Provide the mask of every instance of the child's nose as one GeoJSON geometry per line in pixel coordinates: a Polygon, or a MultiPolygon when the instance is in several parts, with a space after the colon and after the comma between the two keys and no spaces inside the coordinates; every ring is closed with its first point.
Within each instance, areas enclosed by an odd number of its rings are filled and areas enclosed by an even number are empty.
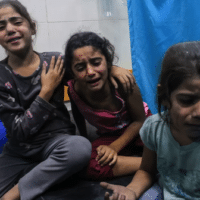
{"type": "Polygon", "coordinates": [[[193,116],[196,117],[200,118],[200,101],[198,101],[195,106],[193,113],[193,116]]]}
{"type": "Polygon", "coordinates": [[[87,74],[90,76],[95,74],[95,72],[92,65],[88,64],[87,67],[87,74]]]}
{"type": "Polygon", "coordinates": [[[10,34],[11,34],[15,32],[15,28],[11,23],[7,23],[6,28],[6,29],[9,35],[10,34]]]}

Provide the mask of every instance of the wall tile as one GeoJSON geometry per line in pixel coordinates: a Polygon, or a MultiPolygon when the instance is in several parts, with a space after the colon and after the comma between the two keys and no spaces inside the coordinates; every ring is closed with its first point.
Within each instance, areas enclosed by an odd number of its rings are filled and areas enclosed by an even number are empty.
{"type": "Polygon", "coordinates": [[[132,69],[131,55],[130,50],[130,42],[129,31],[128,20],[103,20],[99,22],[99,27],[101,31],[102,35],[103,35],[108,39],[109,39],[111,43],[115,46],[115,50],[116,54],[119,58],[117,65],[128,69],[132,69]]]}
{"type": "Polygon", "coordinates": [[[20,0],[20,1],[27,9],[34,21],[35,19],[37,23],[44,22],[48,21],[47,20],[46,13],[47,13],[46,8],[45,0],[20,0]]]}
{"type": "Polygon", "coordinates": [[[124,19],[128,19],[128,15],[127,8],[126,4],[122,2],[125,2],[125,0],[98,0],[98,7],[99,19],[102,20],[109,20],[124,19]]]}
{"type": "Polygon", "coordinates": [[[2,60],[7,56],[5,51],[3,47],[1,45],[0,48],[0,60],[2,60]]]}
{"type": "Polygon", "coordinates": [[[34,46],[34,50],[39,52],[50,51],[50,44],[51,38],[49,36],[48,24],[46,23],[39,23],[37,27],[38,27],[37,30],[36,36],[33,42],[34,46]]]}
{"type": "Polygon", "coordinates": [[[48,22],[55,22],[74,21],[93,20],[98,20],[98,13],[97,4],[97,0],[51,0],[46,0],[47,4],[48,20],[48,22]]]}
{"type": "Polygon", "coordinates": [[[69,37],[76,32],[81,31],[89,31],[100,32],[98,22],[94,21],[85,21],[81,22],[67,22],[53,23],[49,23],[49,28],[50,46],[50,50],[53,51],[58,51],[64,53],[65,44],[69,37]]]}

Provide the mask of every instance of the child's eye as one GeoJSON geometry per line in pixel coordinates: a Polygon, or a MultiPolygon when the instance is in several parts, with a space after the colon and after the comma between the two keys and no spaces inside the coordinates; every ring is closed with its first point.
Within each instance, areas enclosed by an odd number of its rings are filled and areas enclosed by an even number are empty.
{"type": "Polygon", "coordinates": [[[22,21],[17,21],[13,24],[17,25],[21,25],[22,23],[22,21]]]}
{"type": "Polygon", "coordinates": [[[75,66],[75,69],[80,72],[84,70],[85,66],[83,64],[79,64],[75,66]]]}
{"type": "Polygon", "coordinates": [[[91,64],[94,66],[99,66],[101,63],[101,59],[95,59],[91,61],[91,64]]]}
{"type": "Polygon", "coordinates": [[[180,98],[179,101],[180,103],[186,106],[189,106],[195,104],[196,100],[197,99],[193,98],[187,97],[189,98],[185,97],[187,98],[180,98]]]}
{"type": "Polygon", "coordinates": [[[94,66],[98,66],[102,63],[100,62],[94,62],[93,64],[94,66]]]}
{"type": "Polygon", "coordinates": [[[0,31],[5,29],[5,26],[0,26],[0,31]]]}

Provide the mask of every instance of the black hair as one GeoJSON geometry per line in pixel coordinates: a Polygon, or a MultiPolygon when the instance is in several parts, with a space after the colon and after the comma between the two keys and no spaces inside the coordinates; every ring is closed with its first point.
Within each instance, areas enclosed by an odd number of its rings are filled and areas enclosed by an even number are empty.
{"type": "Polygon", "coordinates": [[[200,42],[198,41],[194,41],[192,42],[185,42],[176,44],[172,46],[166,51],[162,64],[161,75],[160,73],[159,84],[157,90],[157,96],[158,110],[160,115],[162,110],[167,110],[167,106],[163,106],[163,101],[167,101],[171,107],[170,97],[171,93],[175,90],[182,84],[185,79],[191,78],[195,76],[200,76],[200,42]]]}
{"type": "Polygon", "coordinates": [[[30,28],[35,31],[36,31],[35,23],[31,18],[26,8],[27,7],[25,7],[17,0],[4,0],[0,2],[0,8],[6,7],[9,6],[11,7],[18,13],[28,21],[30,25],[30,28]]]}
{"type": "Polygon", "coordinates": [[[69,80],[73,78],[73,73],[71,69],[72,62],[73,58],[73,54],[76,49],[86,46],[91,46],[97,50],[98,50],[105,56],[108,68],[108,72],[109,74],[112,64],[113,66],[113,61],[115,57],[115,49],[114,47],[106,38],[98,36],[96,33],[92,32],[78,32],[71,36],[69,40],[67,41],[65,51],[64,66],[66,70],[65,77],[66,80],[69,80]]]}

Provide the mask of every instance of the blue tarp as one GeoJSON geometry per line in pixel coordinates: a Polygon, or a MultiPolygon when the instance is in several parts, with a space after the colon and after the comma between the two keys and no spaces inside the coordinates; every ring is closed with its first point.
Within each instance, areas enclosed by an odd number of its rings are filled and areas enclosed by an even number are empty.
{"type": "Polygon", "coordinates": [[[132,61],[133,65],[133,72],[141,91],[143,100],[148,103],[152,113],[157,113],[156,94],[156,88],[161,67],[161,64],[164,54],[168,47],[176,43],[186,41],[200,40],[200,4],[199,0],[132,0],[128,0],[128,9],[130,33],[132,61]]]}

